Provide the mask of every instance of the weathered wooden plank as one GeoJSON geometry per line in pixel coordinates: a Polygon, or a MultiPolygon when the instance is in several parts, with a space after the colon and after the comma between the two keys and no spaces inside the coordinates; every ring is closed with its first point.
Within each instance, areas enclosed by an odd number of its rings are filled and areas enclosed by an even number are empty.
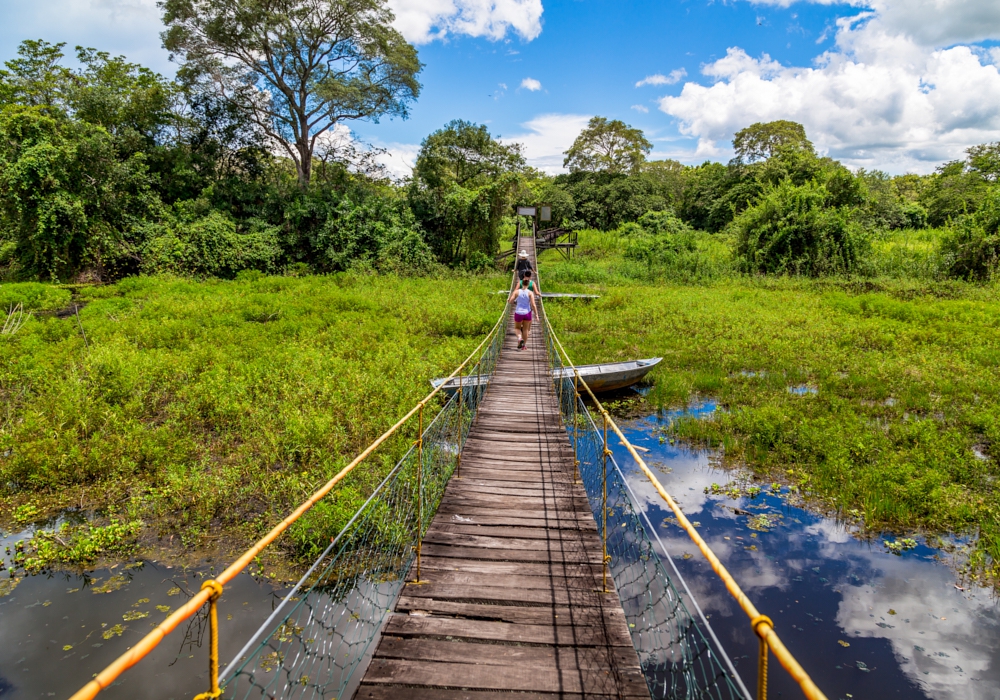
{"type": "Polygon", "coordinates": [[[574,538],[555,537],[542,539],[530,538],[500,537],[485,535],[449,532],[435,528],[427,533],[423,541],[426,544],[436,544],[454,546],[504,550],[574,553],[601,552],[601,542],[594,536],[574,538]]]}
{"type": "Polygon", "coordinates": [[[427,543],[423,545],[423,551],[430,556],[441,556],[473,559],[534,562],[547,561],[575,562],[584,563],[599,563],[602,559],[602,551],[562,551],[555,549],[546,550],[510,549],[475,547],[467,547],[427,543]]]}
{"type": "Polygon", "coordinates": [[[365,680],[369,683],[401,683],[440,687],[548,692],[579,692],[618,693],[623,697],[641,697],[648,692],[643,681],[640,688],[635,689],[638,679],[630,679],[632,683],[623,683],[623,679],[598,670],[573,668],[569,669],[529,667],[514,664],[503,667],[503,672],[499,674],[496,666],[438,662],[414,661],[378,658],[373,660],[365,680]]]}
{"type": "MultiPolygon", "coordinates": [[[[473,560],[461,558],[422,556],[422,577],[424,573],[436,570],[486,574],[493,576],[525,575],[545,577],[585,577],[592,578],[601,576],[602,564],[585,564],[569,562],[518,562],[473,560]]],[[[418,588],[412,595],[421,595],[418,588]]],[[[429,574],[429,578],[433,579],[437,577],[429,574]]]]}
{"type": "MultiPolygon", "coordinates": [[[[432,576],[421,571],[421,578],[428,582],[419,586],[408,584],[403,588],[406,595],[420,595],[438,598],[480,600],[517,601],[516,593],[532,590],[547,591],[581,591],[592,597],[600,588],[600,573],[595,572],[593,581],[585,580],[587,576],[559,576],[552,572],[540,575],[509,574],[499,577],[491,573],[482,573],[474,571],[451,571],[441,570],[432,576]],[[436,587],[461,587],[447,590],[445,594],[438,593],[436,587]],[[514,593],[516,597],[510,597],[510,592],[514,593]]],[[[525,602],[537,603],[570,604],[543,597],[525,602]]],[[[564,562],[571,565],[587,565],[601,567],[601,562],[564,562]]],[[[436,553],[430,556],[445,558],[463,558],[436,553]]]]}
{"type": "Polygon", "coordinates": [[[436,617],[450,617],[472,620],[488,620],[518,624],[525,624],[557,626],[597,626],[625,622],[624,614],[620,609],[595,607],[579,608],[567,606],[522,606],[459,602],[412,596],[404,596],[399,599],[395,610],[399,613],[424,614],[436,617]]]}
{"type": "Polygon", "coordinates": [[[465,601],[482,601],[584,606],[620,605],[616,593],[600,594],[600,577],[596,578],[592,585],[587,585],[582,577],[551,578],[528,576],[505,578],[503,584],[516,583],[521,585],[502,586],[490,585],[500,583],[496,578],[474,574],[461,574],[453,572],[442,572],[442,576],[435,576],[429,583],[418,586],[407,584],[404,588],[405,595],[424,595],[432,598],[465,601]],[[462,581],[471,578],[477,582],[474,586],[462,581]],[[603,597],[609,599],[602,602],[603,597]]]}
{"type": "Polygon", "coordinates": [[[588,647],[572,648],[553,646],[530,646],[485,644],[457,641],[405,638],[386,636],[379,646],[378,655],[385,658],[438,661],[498,666],[516,665],[538,668],[577,668],[608,670],[612,665],[625,666],[629,661],[630,650],[620,647],[588,647]]]}
{"type": "Polygon", "coordinates": [[[391,614],[383,633],[398,636],[429,636],[437,638],[451,637],[461,639],[475,639],[501,642],[571,646],[620,646],[631,647],[632,643],[627,631],[623,633],[618,625],[592,626],[526,625],[491,621],[428,617],[421,617],[399,614],[391,614]]]}
{"type": "Polygon", "coordinates": [[[520,527],[483,525],[455,523],[443,523],[435,526],[435,532],[456,533],[497,537],[545,540],[568,540],[586,542],[591,546],[602,546],[597,539],[596,523],[593,528],[561,529],[528,526],[520,527]]]}
{"type": "Polygon", "coordinates": [[[355,696],[358,700],[618,700],[619,694],[571,693],[544,693],[512,691],[508,692],[493,690],[473,690],[376,684],[363,683],[355,696]]]}

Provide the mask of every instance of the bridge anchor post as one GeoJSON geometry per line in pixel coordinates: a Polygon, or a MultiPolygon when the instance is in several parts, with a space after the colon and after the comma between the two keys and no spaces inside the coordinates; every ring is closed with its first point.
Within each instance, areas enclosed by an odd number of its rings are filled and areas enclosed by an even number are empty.
{"type": "Polygon", "coordinates": [[[422,401],[419,405],[418,418],[418,438],[416,442],[418,458],[417,481],[417,506],[418,514],[417,521],[416,570],[415,580],[407,582],[414,585],[421,585],[429,582],[420,578],[423,517],[423,490],[422,485],[423,463],[423,413],[424,405],[422,401]]]}

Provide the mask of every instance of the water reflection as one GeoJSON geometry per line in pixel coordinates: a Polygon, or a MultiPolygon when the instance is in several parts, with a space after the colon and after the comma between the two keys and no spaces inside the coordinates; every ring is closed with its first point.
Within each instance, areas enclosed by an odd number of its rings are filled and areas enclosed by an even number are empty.
{"type": "MultiPolygon", "coordinates": [[[[996,650],[1000,645],[1000,612],[990,589],[957,587],[954,571],[941,561],[944,555],[922,543],[898,556],[887,552],[880,537],[872,543],[857,540],[847,526],[787,504],[781,495],[763,491],[756,497],[712,492],[712,484],[727,484],[731,475],[716,467],[710,451],[691,450],[660,440],[660,430],[679,414],[665,411],[622,427],[629,439],[650,450],[643,456],[689,517],[762,612],[772,618],[781,637],[829,698],[921,698],[974,700],[1000,697],[1000,666],[996,650]]],[[[748,685],[756,681],[756,641],[748,622],[622,446],[613,444],[614,454],[668,549],[748,685]]],[[[775,663],[770,676],[773,696],[798,697],[801,691],[775,663]]],[[[710,415],[716,406],[705,402],[688,410],[695,415],[710,415]]]]}
{"type": "MultiPolygon", "coordinates": [[[[8,595],[0,595],[0,699],[68,697],[139,640],[198,589],[208,572],[167,567],[148,562],[97,570],[85,576],[73,574],[40,575],[22,578],[8,595]]],[[[101,698],[177,700],[208,690],[207,631],[199,618],[188,630],[183,625],[156,648],[138,668],[124,674],[113,686],[101,694],[101,698]]],[[[272,587],[243,573],[228,585],[219,606],[220,656],[227,662],[266,618],[278,600],[272,587]]],[[[31,535],[31,531],[0,536],[0,557],[5,547],[31,535]]],[[[7,570],[0,577],[7,582],[7,570]]]]}

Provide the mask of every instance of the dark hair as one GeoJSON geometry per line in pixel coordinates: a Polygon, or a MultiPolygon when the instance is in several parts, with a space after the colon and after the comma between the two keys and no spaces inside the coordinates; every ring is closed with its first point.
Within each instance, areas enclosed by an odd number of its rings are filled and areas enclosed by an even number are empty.
{"type": "Polygon", "coordinates": [[[524,278],[529,278],[532,276],[532,272],[530,268],[525,270],[523,274],[524,278]]]}

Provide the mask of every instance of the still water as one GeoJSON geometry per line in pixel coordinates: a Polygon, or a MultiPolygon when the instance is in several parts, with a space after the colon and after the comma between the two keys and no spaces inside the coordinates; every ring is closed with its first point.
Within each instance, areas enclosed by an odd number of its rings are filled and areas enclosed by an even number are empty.
{"type": "MultiPolygon", "coordinates": [[[[137,642],[200,587],[203,580],[211,575],[208,569],[179,569],[144,561],[95,571],[83,576],[70,573],[24,577],[9,593],[0,596],[0,699],[7,700],[69,697],[97,673],[137,642]]],[[[198,618],[190,628],[183,625],[162,642],[140,665],[127,672],[99,697],[107,699],[186,700],[208,689],[208,634],[203,622],[198,618]]],[[[219,604],[221,662],[225,665],[266,618],[280,599],[281,591],[244,573],[229,584],[219,604]]],[[[31,536],[31,531],[0,536],[0,558],[6,547],[31,536]]],[[[8,571],[0,574],[0,594],[9,589],[8,571]]]]}
{"type": "MultiPolygon", "coordinates": [[[[784,495],[764,491],[754,498],[711,494],[711,484],[727,485],[733,475],[717,467],[716,453],[661,443],[662,430],[681,412],[663,411],[621,426],[630,441],[649,450],[643,457],[692,522],[760,610],[774,621],[777,633],[829,698],[971,700],[1000,698],[1000,610],[991,590],[960,584],[945,555],[916,537],[917,546],[896,556],[883,543],[896,537],[875,537],[871,542],[859,540],[849,526],[788,504],[784,495]]],[[[748,687],[756,685],[757,639],[741,612],[686,534],[672,521],[672,515],[623,446],[613,444],[615,457],[674,560],[748,687]]],[[[772,657],[770,677],[771,697],[801,698],[801,691],[772,657]]],[[[706,417],[716,409],[712,402],[690,407],[686,412],[706,417]]]]}

